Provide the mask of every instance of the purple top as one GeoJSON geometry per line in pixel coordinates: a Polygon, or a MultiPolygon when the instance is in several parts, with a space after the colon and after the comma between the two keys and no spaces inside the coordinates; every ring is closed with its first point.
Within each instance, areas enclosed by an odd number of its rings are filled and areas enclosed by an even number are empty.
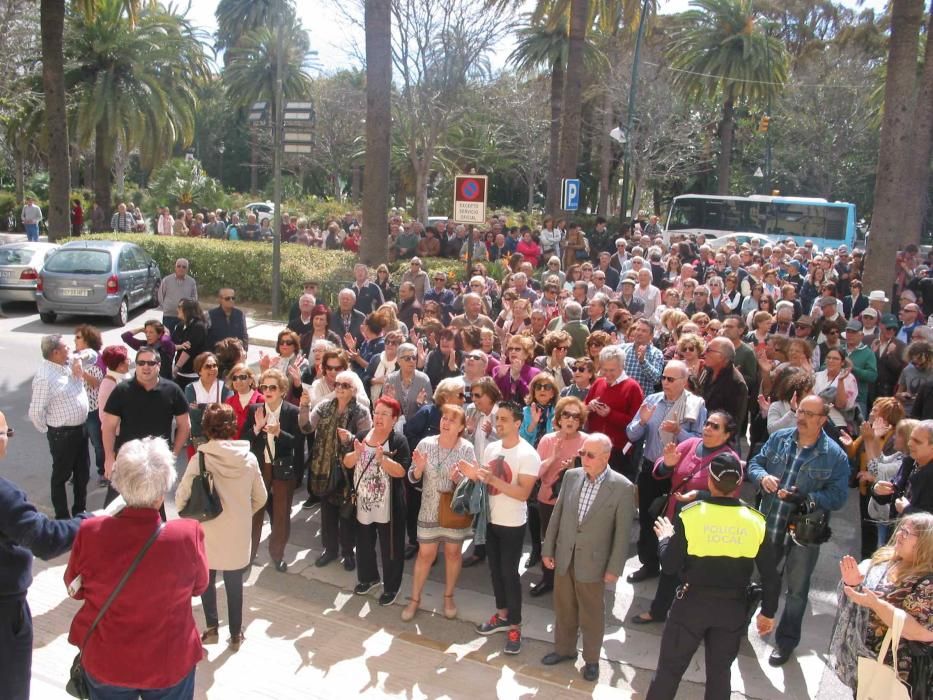
{"type": "Polygon", "coordinates": [[[501,364],[497,369],[494,376],[494,381],[499,388],[502,394],[502,400],[513,401],[523,405],[528,392],[528,388],[531,380],[541,371],[527,363],[522,366],[518,379],[513,381],[511,376],[509,364],[501,364]]]}
{"type": "MultiPolygon", "coordinates": [[[[145,340],[140,340],[134,337],[131,331],[126,331],[121,336],[122,341],[131,348],[137,351],[148,344],[145,340]]],[[[157,348],[155,349],[164,348],[166,354],[173,357],[176,351],[175,345],[167,333],[160,338],[157,348]]]]}

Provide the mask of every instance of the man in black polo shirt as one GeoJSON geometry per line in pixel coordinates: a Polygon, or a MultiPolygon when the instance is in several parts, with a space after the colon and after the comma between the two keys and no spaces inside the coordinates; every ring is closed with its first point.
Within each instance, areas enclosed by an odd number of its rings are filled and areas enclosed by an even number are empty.
{"type": "MultiPolygon", "coordinates": [[[[105,454],[105,476],[109,481],[116,455],[121,445],[131,440],[146,437],[162,437],[172,445],[173,453],[177,457],[187,442],[190,432],[190,420],[188,414],[188,404],[181,389],[173,382],[162,378],[159,371],[160,355],[148,347],[143,347],[136,353],[136,367],[134,377],[118,384],[113,390],[106,403],[102,431],[105,454]],[[171,436],[173,418],[176,423],[174,443],[171,436]]],[[[104,503],[108,503],[116,497],[116,492],[110,487],[104,503]]]]}

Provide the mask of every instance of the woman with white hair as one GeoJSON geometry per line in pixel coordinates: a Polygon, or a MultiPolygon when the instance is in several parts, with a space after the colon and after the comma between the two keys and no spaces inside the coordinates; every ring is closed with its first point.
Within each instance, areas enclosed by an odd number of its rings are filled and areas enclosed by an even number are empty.
{"type": "Polygon", "coordinates": [[[208,569],[203,530],[196,520],[176,519],[163,524],[158,511],[176,478],[173,454],[164,438],[147,438],[125,442],[117,455],[111,480],[127,504],[117,515],[87,519],[82,522],[63,578],[71,596],[84,602],[71,624],[69,642],[81,648],[81,657],[91,698],[107,698],[132,692],[135,696],[155,689],[172,698],[193,698],[196,665],[204,655],[190,600],[204,592],[208,583],[208,569]],[[92,630],[93,622],[134,562],[136,566],[92,630]]]}

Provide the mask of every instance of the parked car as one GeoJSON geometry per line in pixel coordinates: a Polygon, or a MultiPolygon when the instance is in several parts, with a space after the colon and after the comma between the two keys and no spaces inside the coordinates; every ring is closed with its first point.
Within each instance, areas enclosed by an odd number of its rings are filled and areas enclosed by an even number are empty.
{"type": "Polygon", "coordinates": [[[274,213],[274,203],[268,201],[264,202],[256,202],[247,204],[245,207],[246,212],[255,214],[257,218],[257,222],[261,223],[263,219],[267,219],[272,220],[274,213]]]}
{"type": "Polygon", "coordinates": [[[750,244],[754,240],[759,240],[761,247],[773,245],[780,240],[780,237],[764,234],[750,232],[746,233],[727,234],[716,238],[712,238],[707,234],[705,234],[707,238],[706,243],[713,251],[717,250],[732,242],[739,246],[746,244],[750,244]]]}
{"type": "Polygon", "coordinates": [[[18,242],[0,245],[0,303],[16,301],[34,303],[37,281],[46,259],[51,253],[59,248],[57,244],[34,242],[18,242]]]}
{"type": "Polygon", "coordinates": [[[110,316],[115,325],[122,326],[126,324],[131,310],[147,304],[155,304],[161,279],[159,267],[145,250],[133,243],[114,241],[72,241],[62,246],[49,257],[39,278],[35,296],[41,320],[50,324],[61,314],[110,316]]]}

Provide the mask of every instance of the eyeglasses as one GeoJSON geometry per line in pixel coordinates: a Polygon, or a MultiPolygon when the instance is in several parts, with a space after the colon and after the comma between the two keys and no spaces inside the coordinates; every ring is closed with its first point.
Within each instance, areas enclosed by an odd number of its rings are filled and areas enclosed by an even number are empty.
{"type": "Polygon", "coordinates": [[[572,367],[572,371],[575,372],[581,372],[588,371],[589,368],[585,365],[576,365],[572,367]]]}
{"type": "Polygon", "coordinates": [[[514,346],[512,347],[508,347],[508,352],[517,351],[523,352],[525,348],[518,346],[514,346]]]}
{"type": "Polygon", "coordinates": [[[540,385],[535,388],[535,391],[543,391],[554,392],[554,387],[553,387],[549,385],[540,385]]]}
{"type": "MultiPolygon", "coordinates": [[[[918,536],[919,533],[911,531],[904,527],[901,528],[896,531],[897,536],[903,535],[905,537],[909,537],[918,536]]],[[[12,431],[10,430],[8,433],[12,431]]]]}
{"type": "Polygon", "coordinates": [[[557,346],[559,347],[555,348],[555,349],[559,351],[566,352],[570,350],[569,346],[557,346]]]}
{"type": "Polygon", "coordinates": [[[288,339],[284,339],[279,341],[279,345],[294,346],[295,344],[293,340],[288,339]]]}
{"type": "Polygon", "coordinates": [[[222,300],[227,301],[234,301],[236,297],[232,295],[228,296],[225,296],[221,297],[222,300]]]}
{"type": "Polygon", "coordinates": [[[152,367],[156,366],[160,364],[160,360],[137,360],[136,364],[139,366],[148,367],[152,367]]]}
{"type": "Polygon", "coordinates": [[[704,427],[708,427],[714,430],[722,430],[724,426],[714,421],[707,420],[704,424],[704,427]]]}
{"type": "Polygon", "coordinates": [[[406,356],[402,356],[398,357],[399,361],[414,361],[415,357],[412,355],[404,355],[406,356]]]}
{"type": "Polygon", "coordinates": [[[246,381],[250,379],[250,376],[246,374],[242,374],[238,375],[234,375],[232,378],[233,381],[246,381]]]}
{"type": "Polygon", "coordinates": [[[675,377],[666,375],[662,375],[661,378],[662,382],[673,382],[677,381],[682,378],[680,377],[675,377]]]}
{"type": "Polygon", "coordinates": [[[801,417],[810,418],[823,417],[824,414],[799,408],[796,411],[796,416],[801,417]]]}
{"type": "Polygon", "coordinates": [[[342,366],[325,365],[323,369],[327,372],[333,372],[340,371],[344,367],[341,365],[342,366]]]}
{"type": "Polygon", "coordinates": [[[461,391],[454,395],[458,398],[465,401],[466,398],[466,393],[461,391]]]}
{"type": "Polygon", "coordinates": [[[260,384],[258,388],[260,392],[273,391],[278,391],[280,387],[276,384],[260,384]]]}
{"type": "Polygon", "coordinates": [[[201,367],[204,369],[216,369],[218,368],[218,364],[214,363],[206,363],[201,367]]]}
{"type": "Polygon", "coordinates": [[[335,382],[335,389],[341,389],[345,390],[353,388],[353,384],[349,382],[335,382]]]}

